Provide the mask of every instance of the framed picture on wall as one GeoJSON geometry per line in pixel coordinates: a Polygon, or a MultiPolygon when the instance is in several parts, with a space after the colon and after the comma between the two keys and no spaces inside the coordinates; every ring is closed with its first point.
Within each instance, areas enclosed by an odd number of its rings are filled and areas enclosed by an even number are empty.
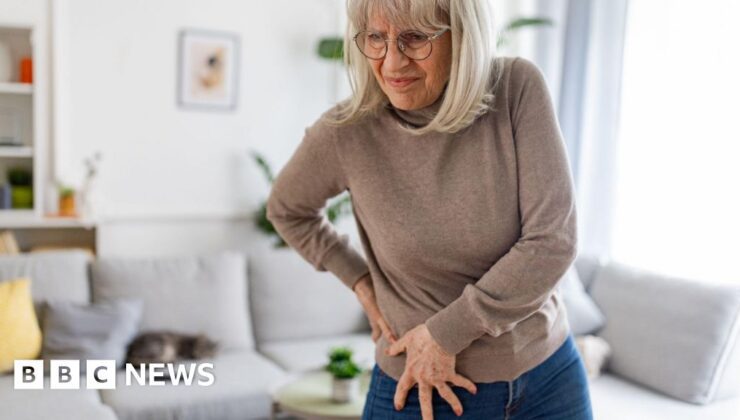
{"type": "Polygon", "coordinates": [[[179,32],[178,89],[177,100],[180,107],[220,110],[232,110],[236,108],[237,103],[239,59],[239,38],[237,34],[194,29],[184,29],[179,32]]]}

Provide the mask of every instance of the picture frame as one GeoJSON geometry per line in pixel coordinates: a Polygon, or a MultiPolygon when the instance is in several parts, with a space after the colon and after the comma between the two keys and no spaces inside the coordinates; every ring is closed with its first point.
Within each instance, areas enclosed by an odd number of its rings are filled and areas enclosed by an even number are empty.
{"type": "Polygon", "coordinates": [[[234,110],[237,106],[240,38],[234,33],[187,28],[180,31],[178,38],[178,72],[177,103],[182,108],[216,110],[234,110]]]}

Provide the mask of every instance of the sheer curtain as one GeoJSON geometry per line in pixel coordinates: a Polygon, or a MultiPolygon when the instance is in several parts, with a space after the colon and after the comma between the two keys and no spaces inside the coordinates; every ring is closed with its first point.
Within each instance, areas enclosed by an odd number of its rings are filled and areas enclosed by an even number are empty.
{"type": "Polygon", "coordinates": [[[627,0],[530,0],[519,3],[519,14],[547,17],[553,21],[553,27],[530,31],[520,46],[518,53],[534,60],[546,75],[567,147],[577,195],[579,234],[579,254],[595,255],[607,259],[612,256],[612,238],[615,202],[616,158],[621,91],[627,0]]]}
{"type": "Polygon", "coordinates": [[[546,72],[568,149],[577,190],[579,221],[579,252],[608,258],[653,271],[707,281],[740,282],[739,252],[740,220],[740,130],[737,125],[740,93],[740,28],[735,21],[740,14],[740,1],[708,0],[700,5],[690,0],[654,0],[646,2],[622,0],[527,0],[520,4],[518,12],[550,17],[556,23],[552,28],[533,31],[518,52],[532,59],[546,72]]]}
{"type": "Polygon", "coordinates": [[[725,0],[706,0],[700,3],[686,0],[652,0],[630,4],[625,54],[622,107],[617,164],[613,250],[614,259],[657,271],[701,280],[740,283],[740,245],[740,130],[738,123],[740,108],[740,28],[736,22],[740,12],[740,2],[725,0]]]}

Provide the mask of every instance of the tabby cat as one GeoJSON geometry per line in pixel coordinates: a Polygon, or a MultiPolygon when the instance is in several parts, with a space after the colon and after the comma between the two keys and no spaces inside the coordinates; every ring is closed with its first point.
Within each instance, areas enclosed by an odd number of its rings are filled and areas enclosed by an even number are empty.
{"type": "Polygon", "coordinates": [[[156,331],[143,333],[136,337],[128,347],[126,363],[130,363],[137,367],[142,363],[171,363],[183,360],[193,360],[214,357],[218,348],[217,343],[209,339],[204,334],[192,335],[183,334],[170,331],[156,331]]]}

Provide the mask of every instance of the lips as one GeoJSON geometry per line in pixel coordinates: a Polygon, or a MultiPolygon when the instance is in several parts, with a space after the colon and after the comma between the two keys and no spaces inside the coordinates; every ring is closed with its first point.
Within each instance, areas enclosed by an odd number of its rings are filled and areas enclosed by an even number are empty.
{"type": "Polygon", "coordinates": [[[416,81],[420,79],[419,78],[415,78],[406,77],[402,78],[385,78],[386,82],[389,86],[399,88],[407,86],[416,81]]]}

